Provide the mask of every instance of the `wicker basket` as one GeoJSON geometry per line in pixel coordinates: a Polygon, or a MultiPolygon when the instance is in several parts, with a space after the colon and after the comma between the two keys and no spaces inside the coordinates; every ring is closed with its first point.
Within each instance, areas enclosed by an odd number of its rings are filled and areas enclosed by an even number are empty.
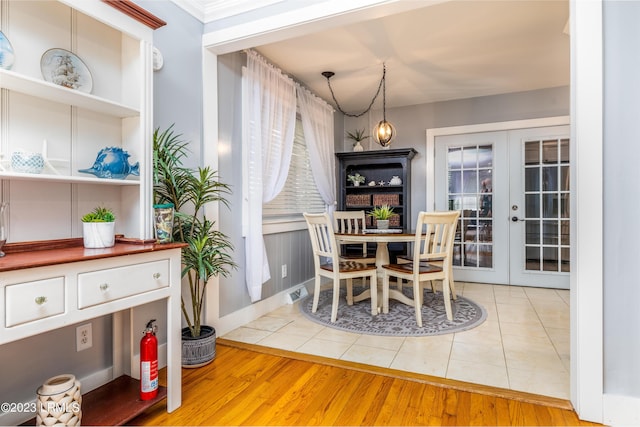
{"type": "Polygon", "coordinates": [[[399,194],[373,194],[373,205],[376,206],[388,205],[391,206],[396,206],[400,205],[399,200],[399,194]]]}
{"type": "Polygon", "coordinates": [[[346,206],[348,207],[365,206],[369,206],[371,203],[371,195],[367,194],[346,194],[346,206]]]}

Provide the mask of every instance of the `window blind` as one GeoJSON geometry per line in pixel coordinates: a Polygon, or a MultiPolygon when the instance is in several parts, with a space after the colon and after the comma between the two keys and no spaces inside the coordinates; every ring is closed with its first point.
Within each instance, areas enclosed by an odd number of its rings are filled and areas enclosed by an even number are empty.
{"type": "Polygon", "coordinates": [[[312,174],[308,151],[305,139],[301,119],[296,119],[294,143],[291,162],[285,186],[275,199],[268,203],[263,205],[263,218],[273,219],[277,217],[294,217],[300,215],[304,212],[313,213],[321,213],[325,211],[325,205],[318,191],[312,174]]]}

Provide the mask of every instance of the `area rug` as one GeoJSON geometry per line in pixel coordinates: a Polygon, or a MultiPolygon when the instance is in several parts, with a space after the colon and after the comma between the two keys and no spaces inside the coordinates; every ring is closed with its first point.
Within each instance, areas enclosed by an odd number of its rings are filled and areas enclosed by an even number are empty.
{"type": "MultiPolygon", "coordinates": [[[[446,316],[442,293],[435,294],[429,290],[425,290],[422,311],[423,327],[418,327],[415,318],[415,308],[392,299],[389,302],[389,314],[380,313],[376,316],[371,316],[369,299],[354,303],[351,307],[346,304],[346,290],[342,288],[336,323],[331,323],[332,288],[320,291],[317,313],[312,313],[313,295],[309,295],[299,302],[299,306],[303,315],[312,321],[332,328],[360,334],[388,336],[429,336],[446,334],[464,331],[474,328],[483,323],[487,316],[486,310],[480,305],[467,298],[460,296],[452,302],[453,320],[449,321],[446,316]]],[[[402,291],[412,299],[413,288],[407,285],[402,291]]],[[[354,296],[363,290],[354,288],[354,296]]]]}

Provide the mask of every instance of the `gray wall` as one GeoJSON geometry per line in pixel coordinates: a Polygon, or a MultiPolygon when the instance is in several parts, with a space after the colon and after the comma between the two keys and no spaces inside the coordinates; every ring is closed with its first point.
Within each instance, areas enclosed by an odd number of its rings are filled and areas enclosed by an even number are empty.
{"type": "Polygon", "coordinates": [[[640,158],[640,128],[637,123],[640,116],[640,47],[640,2],[606,1],[604,5],[604,151],[603,155],[604,193],[604,362],[604,387],[606,393],[629,396],[640,397],[640,309],[640,289],[637,269],[640,258],[640,229],[632,224],[640,215],[640,200],[639,196],[640,169],[638,165],[640,158]]]}

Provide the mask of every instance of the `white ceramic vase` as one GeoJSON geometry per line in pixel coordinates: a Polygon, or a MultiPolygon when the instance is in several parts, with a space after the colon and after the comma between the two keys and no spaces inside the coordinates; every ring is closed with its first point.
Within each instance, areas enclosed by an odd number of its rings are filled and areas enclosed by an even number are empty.
{"type": "Polygon", "coordinates": [[[115,222],[83,222],[83,239],[85,248],[107,248],[115,245],[115,222]]]}

